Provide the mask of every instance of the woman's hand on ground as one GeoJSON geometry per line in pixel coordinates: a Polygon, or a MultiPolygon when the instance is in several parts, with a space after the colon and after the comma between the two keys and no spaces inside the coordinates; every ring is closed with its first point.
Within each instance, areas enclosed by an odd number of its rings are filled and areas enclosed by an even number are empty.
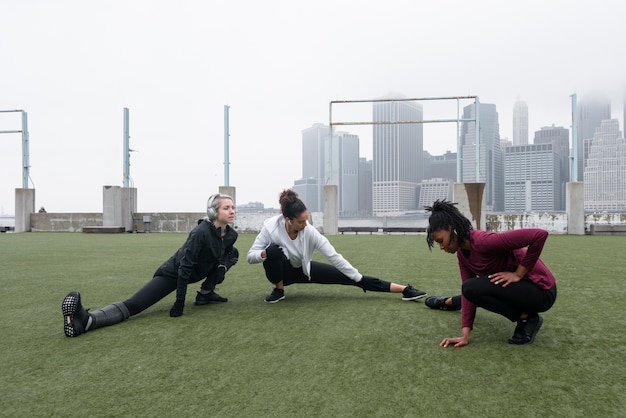
{"type": "Polygon", "coordinates": [[[469,344],[469,339],[465,337],[457,337],[453,338],[446,338],[438,345],[441,347],[448,347],[448,345],[453,344],[454,348],[458,348],[469,344]]]}

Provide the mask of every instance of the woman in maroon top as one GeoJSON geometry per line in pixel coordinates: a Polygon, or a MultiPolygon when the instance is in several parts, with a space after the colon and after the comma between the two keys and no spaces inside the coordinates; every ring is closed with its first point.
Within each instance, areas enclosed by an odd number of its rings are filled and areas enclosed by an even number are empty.
{"type": "Polygon", "coordinates": [[[498,233],[477,230],[473,230],[471,223],[453,204],[445,200],[438,200],[426,210],[431,212],[427,234],[427,242],[431,250],[435,243],[443,250],[451,254],[457,254],[462,282],[462,337],[446,338],[439,345],[443,347],[453,344],[456,349],[468,344],[476,313],[476,307],[481,307],[504,316],[517,324],[513,335],[507,342],[518,345],[532,343],[542,324],[542,318],[538,313],[547,311],[554,304],[556,297],[556,287],[555,278],[539,257],[548,235],[547,231],[535,228],[521,229],[498,233]]]}

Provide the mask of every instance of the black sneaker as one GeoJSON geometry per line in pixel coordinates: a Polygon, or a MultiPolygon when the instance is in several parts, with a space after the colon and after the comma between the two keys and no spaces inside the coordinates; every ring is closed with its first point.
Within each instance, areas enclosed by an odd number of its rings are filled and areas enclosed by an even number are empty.
{"type": "Polygon", "coordinates": [[[79,292],[73,291],[68,294],[63,300],[62,305],[62,311],[64,319],[64,332],[67,337],[75,337],[85,332],[86,332],[86,326],[89,319],[89,314],[83,307],[81,303],[81,297],[79,292]]]}
{"type": "Polygon", "coordinates": [[[533,342],[537,333],[541,327],[543,321],[542,317],[538,314],[535,315],[524,320],[518,320],[513,336],[508,340],[509,343],[518,345],[529,344],[533,342]]]}
{"type": "Polygon", "coordinates": [[[448,305],[444,302],[450,297],[442,296],[430,296],[425,301],[425,305],[432,309],[436,309],[450,311],[461,310],[461,300],[460,296],[456,296],[451,298],[452,302],[451,305],[448,305]]]}
{"type": "Polygon", "coordinates": [[[270,303],[275,303],[285,298],[284,291],[284,289],[282,289],[274,288],[272,292],[265,298],[265,302],[270,303]]]}
{"type": "Polygon", "coordinates": [[[427,295],[427,293],[414,288],[409,284],[405,288],[402,292],[403,295],[402,300],[405,301],[413,301],[421,298],[427,295]]]}
{"type": "Polygon", "coordinates": [[[212,292],[205,294],[200,293],[202,292],[197,292],[196,298],[193,305],[205,305],[215,303],[224,303],[228,301],[228,299],[219,295],[213,291],[212,292]]]}

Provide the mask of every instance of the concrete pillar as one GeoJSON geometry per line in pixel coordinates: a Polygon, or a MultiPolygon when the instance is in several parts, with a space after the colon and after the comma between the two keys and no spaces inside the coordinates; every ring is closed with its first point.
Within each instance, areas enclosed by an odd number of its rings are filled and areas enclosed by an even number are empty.
{"type": "Polygon", "coordinates": [[[35,189],[30,189],[20,188],[15,190],[15,227],[14,232],[31,232],[31,226],[30,215],[35,212],[35,189]]]}
{"type": "Polygon", "coordinates": [[[103,226],[109,226],[124,227],[127,232],[133,232],[133,217],[137,210],[137,188],[125,188],[118,186],[103,186],[103,226]]]}
{"type": "Polygon", "coordinates": [[[478,182],[474,183],[454,183],[453,194],[453,202],[457,203],[457,207],[462,214],[470,220],[474,229],[486,230],[486,217],[485,208],[486,204],[485,199],[486,199],[484,191],[485,186],[485,182],[478,182]]]}
{"type": "Polygon", "coordinates": [[[336,185],[325,185],[324,188],[323,217],[323,232],[327,235],[334,235],[338,234],[338,189],[336,185]]]}
{"type": "Polygon", "coordinates": [[[236,207],[237,202],[236,201],[236,187],[232,186],[219,186],[219,188],[218,192],[221,194],[229,195],[233,198],[233,202],[236,207]]]}
{"type": "Polygon", "coordinates": [[[566,185],[566,204],[567,226],[567,233],[571,235],[584,235],[585,231],[585,227],[584,223],[585,219],[584,212],[584,182],[568,182],[566,185]]]}

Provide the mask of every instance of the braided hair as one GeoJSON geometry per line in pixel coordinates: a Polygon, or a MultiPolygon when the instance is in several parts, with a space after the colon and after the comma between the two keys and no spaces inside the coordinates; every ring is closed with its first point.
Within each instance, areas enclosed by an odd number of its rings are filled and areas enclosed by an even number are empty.
{"type": "Polygon", "coordinates": [[[441,230],[447,230],[451,228],[458,238],[459,243],[462,243],[465,239],[469,239],[470,232],[473,228],[471,222],[457,209],[456,204],[443,199],[435,201],[432,206],[426,207],[426,211],[431,212],[429,219],[429,224],[427,230],[427,243],[431,252],[434,245],[434,240],[433,236],[434,232],[441,230]]]}
{"type": "Polygon", "coordinates": [[[284,217],[291,219],[295,219],[303,212],[307,210],[306,206],[298,196],[296,192],[290,189],[287,189],[282,191],[279,197],[279,202],[281,207],[281,211],[284,217]]]}

